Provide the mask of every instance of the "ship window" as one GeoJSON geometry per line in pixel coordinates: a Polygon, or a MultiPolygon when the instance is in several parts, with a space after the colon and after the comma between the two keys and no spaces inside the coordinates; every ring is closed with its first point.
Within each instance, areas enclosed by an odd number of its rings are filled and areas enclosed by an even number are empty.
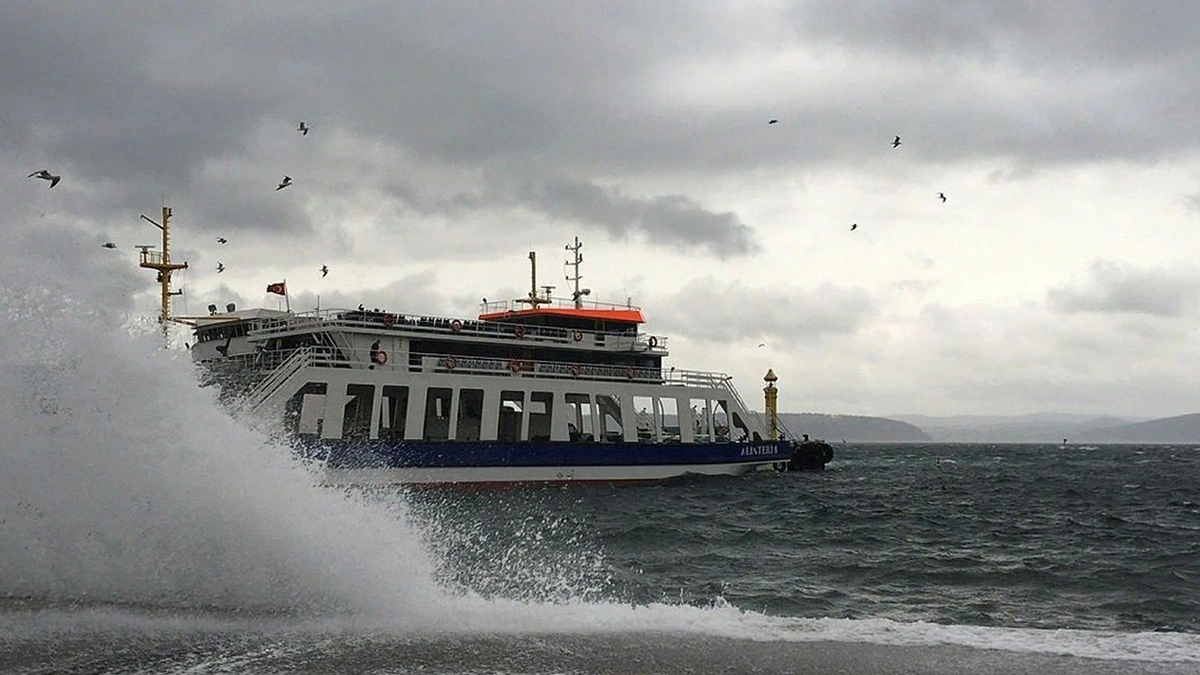
{"type": "Polygon", "coordinates": [[[712,409],[713,434],[716,442],[728,442],[730,439],[730,432],[728,406],[728,402],[724,400],[715,400],[712,409]]]}
{"type": "Polygon", "coordinates": [[[731,414],[734,430],[734,440],[738,442],[747,441],[750,437],[750,433],[747,426],[736,411],[731,414]]]}
{"type": "Polygon", "coordinates": [[[524,403],[524,391],[502,391],[500,396],[497,440],[503,442],[515,442],[521,440],[521,431],[524,403]]]}
{"type": "Polygon", "coordinates": [[[456,440],[463,441],[475,441],[480,440],[482,421],[484,391],[480,389],[462,389],[459,393],[459,406],[456,433],[456,440]]]}
{"type": "Polygon", "coordinates": [[[383,386],[384,404],[381,413],[379,438],[398,440],[404,439],[409,397],[409,388],[405,386],[383,386]]]}
{"type": "Polygon", "coordinates": [[[656,400],[657,408],[662,421],[663,437],[663,442],[680,442],[680,423],[678,411],[678,404],[676,398],[662,398],[656,400]]]}
{"type": "Polygon", "coordinates": [[[636,423],[638,442],[645,443],[656,442],[658,438],[658,429],[661,425],[661,419],[655,416],[656,411],[653,398],[646,396],[633,396],[633,402],[636,418],[636,423]]]}
{"type": "Polygon", "coordinates": [[[288,401],[286,408],[286,414],[294,432],[303,435],[320,435],[323,427],[325,401],[327,388],[327,384],[323,382],[308,382],[288,401]]]}
{"type": "Polygon", "coordinates": [[[619,397],[611,395],[597,395],[596,401],[600,416],[603,437],[606,442],[624,442],[624,436],[621,407],[619,397]]]}
{"type": "Polygon", "coordinates": [[[691,414],[691,423],[695,442],[708,442],[711,440],[709,402],[704,399],[696,399],[694,398],[690,400],[691,414]]]}
{"type": "Polygon", "coordinates": [[[528,406],[529,414],[529,428],[528,437],[530,441],[549,441],[551,434],[551,423],[553,403],[553,394],[549,392],[536,392],[531,392],[528,406]]]}
{"type": "Polygon", "coordinates": [[[346,393],[348,400],[344,407],[342,438],[349,440],[363,440],[369,438],[371,415],[374,396],[374,385],[362,384],[349,384],[346,388],[346,393]]]}
{"type": "Polygon", "coordinates": [[[569,393],[564,396],[567,409],[569,440],[574,441],[591,441],[595,439],[595,431],[593,427],[594,414],[590,395],[583,393],[569,393]]]}
{"type": "Polygon", "coordinates": [[[439,441],[448,440],[450,424],[449,416],[453,392],[450,388],[430,388],[427,392],[425,412],[423,439],[427,441],[439,441]]]}

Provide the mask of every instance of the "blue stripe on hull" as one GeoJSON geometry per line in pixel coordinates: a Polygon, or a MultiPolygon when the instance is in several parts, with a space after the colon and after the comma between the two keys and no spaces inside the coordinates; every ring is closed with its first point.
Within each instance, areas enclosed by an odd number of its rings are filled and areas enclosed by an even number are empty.
{"type": "Polygon", "coordinates": [[[625,443],[524,442],[518,443],[490,442],[350,441],[323,440],[311,448],[324,456],[329,468],[400,468],[435,467],[439,468],[498,467],[655,466],[776,462],[791,460],[792,450],[789,441],[768,441],[709,444],[658,443],[653,444],[625,443]]]}

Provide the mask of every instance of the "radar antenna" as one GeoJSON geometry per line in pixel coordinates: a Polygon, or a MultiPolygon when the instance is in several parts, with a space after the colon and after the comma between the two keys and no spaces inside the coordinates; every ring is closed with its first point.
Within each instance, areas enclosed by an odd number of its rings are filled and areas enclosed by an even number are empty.
{"type": "Polygon", "coordinates": [[[580,281],[583,277],[580,273],[580,265],[583,261],[583,257],[580,251],[583,245],[576,236],[573,243],[565,246],[565,250],[573,252],[573,259],[566,262],[568,266],[573,267],[573,275],[567,275],[566,280],[573,283],[573,291],[572,296],[575,309],[582,309],[582,297],[590,294],[592,289],[586,288],[580,289],[580,281]]]}

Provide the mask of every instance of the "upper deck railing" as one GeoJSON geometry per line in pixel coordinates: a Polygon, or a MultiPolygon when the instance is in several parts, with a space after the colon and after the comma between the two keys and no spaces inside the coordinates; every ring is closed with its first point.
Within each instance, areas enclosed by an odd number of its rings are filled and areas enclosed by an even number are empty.
{"type": "Polygon", "coordinates": [[[260,320],[249,335],[252,339],[264,339],[298,331],[345,328],[435,336],[451,335],[518,340],[536,343],[567,345],[583,348],[598,348],[608,351],[631,351],[662,355],[667,355],[667,337],[629,332],[574,330],[548,326],[529,326],[520,323],[499,321],[485,321],[432,316],[411,316],[375,310],[326,309],[292,314],[287,316],[260,320]]]}
{"type": "MultiPolygon", "coordinates": [[[[556,297],[539,297],[536,304],[540,308],[600,310],[605,311],[641,311],[640,307],[629,303],[623,304],[608,303],[581,298],[577,305],[575,299],[556,297]]],[[[482,314],[491,314],[511,311],[515,312],[529,310],[532,306],[528,298],[517,298],[519,299],[486,302],[482,303],[482,314]]]]}
{"type": "Polygon", "coordinates": [[[437,373],[467,375],[562,379],[586,381],[621,381],[709,388],[732,388],[732,377],[726,373],[665,368],[635,367],[603,364],[460,356],[426,353],[410,353],[407,358],[393,358],[381,364],[373,360],[370,349],[341,349],[311,346],[292,350],[263,350],[254,357],[257,367],[271,372],[257,389],[268,390],[294,373],[298,368],[308,366],[332,368],[367,369],[384,372],[437,373]]]}

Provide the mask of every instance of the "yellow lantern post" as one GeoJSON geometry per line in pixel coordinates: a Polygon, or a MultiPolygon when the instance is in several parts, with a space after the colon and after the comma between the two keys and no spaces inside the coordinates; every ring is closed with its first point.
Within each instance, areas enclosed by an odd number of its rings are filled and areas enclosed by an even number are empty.
{"type": "Polygon", "coordinates": [[[770,441],[778,440],[777,390],[774,383],[778,380],[772,369],[769,369],[763,379],[767,383],[764,389],[765,406],[768,416],[770,441]]]}

